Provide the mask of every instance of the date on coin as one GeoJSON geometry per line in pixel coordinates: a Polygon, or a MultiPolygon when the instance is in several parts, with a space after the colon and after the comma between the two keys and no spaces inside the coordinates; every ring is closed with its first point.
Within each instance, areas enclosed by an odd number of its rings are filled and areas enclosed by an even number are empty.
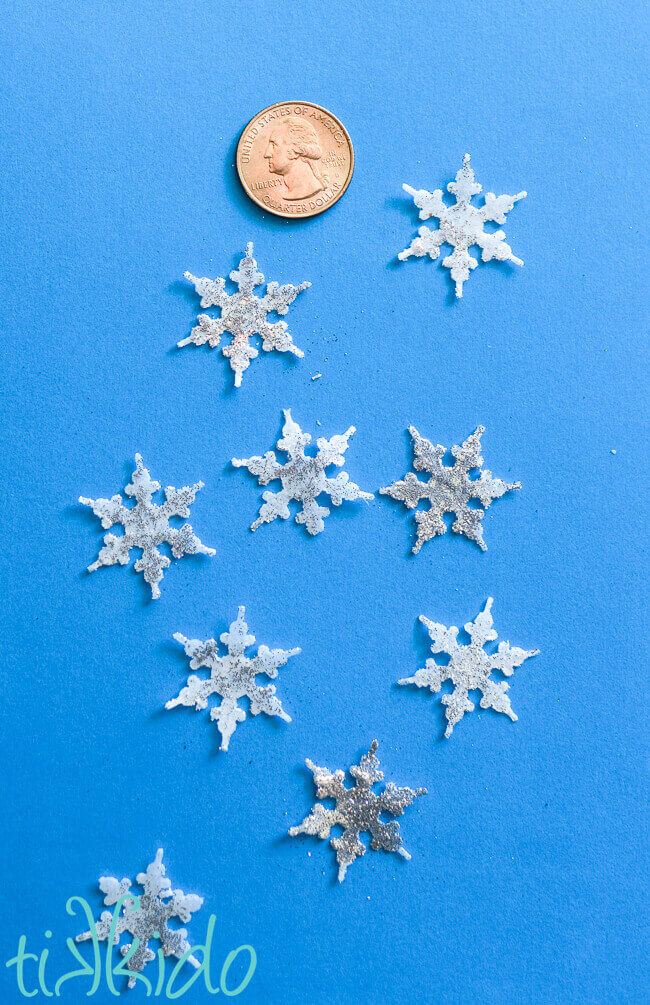
{"type": "Polygon", "coordinates": [[[354,165],[354,153],[349,135],[338,119],[327,110],[313,103],[291,101],[277,103],[265,109],[253,118],[245,128],[238,143],[236,162],[240,180],[250,198],[267,211],[286,218],[302,218],[317,215],[330,207],[343,195],[351,179],[354,165]]]}

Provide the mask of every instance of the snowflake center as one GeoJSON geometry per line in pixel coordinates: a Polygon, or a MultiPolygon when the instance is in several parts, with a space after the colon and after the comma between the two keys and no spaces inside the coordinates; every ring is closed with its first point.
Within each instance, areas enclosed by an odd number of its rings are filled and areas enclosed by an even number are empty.
{"type": "Polygon", "coordinates": [[[477,690],[481,683],[485,683],[489,677],[492,669],[487,655],[481,647],[470,645],[452,656],[446,668],[447,672],[452,678],[454,684],[462,687],[466,690],[477,690]]]}
{"type": "Polygon", "coordinates": [[[152,938],[154,932],[162,933],[169,916],[168,904],[162,901],[159,896],[153,897],[147,894],[139,895],[140,907],[139,912],[127,906],[125,917],[128,923],[129,915],[133,914],[133,920],[136,920],[136,914],[139,915],[138,931],[133,931],[137,925],[128,926],[130,931],[141,940],[140,950],[144,948],[145,941],[152,938]],[[146,918],[145,924],[141,923],[146,918]]]}
{"type": "Polygon", "coordinates": [[[151,502],[149,509],[145,509],[139,505],[128,511],[129,515],[125,522],[125,530],[139,540],[145,539],[148,546],[152,543],[156,546],[164,542],[168,528],[167,521],[161,513],[161,508],[151,502]]]}
{"type": "MultiPolygon", "coordinates": [[[[458,504],[458,490],[457,486],[450,477],[443,474],[439,479],[433,478],[429,481],[429,486],[435,489],[436,506],[440,508],[442,512],[454,512],[458,504]]],[[[448,468],[447,471],[454,470],[448,468]]]]}
{"type": "Polygon", "coordinates": [[[281,480],[284,488],[291,493],[292,498],[300,502],[309,501],[325,490],[326,477],[323,467],[316,458],[305,454],[294,459],[282,472],[281,480]]]}
{"type": "Polygon", "coordinates": [[[252,294],[235,294],[222,311],[222,320],[225,326],[229,331],[229,323],[232,323],[236,335],[239,326],[246,331],[245,338],[259,331],[266,322],[266,311],[263,304],[252,294]]]}

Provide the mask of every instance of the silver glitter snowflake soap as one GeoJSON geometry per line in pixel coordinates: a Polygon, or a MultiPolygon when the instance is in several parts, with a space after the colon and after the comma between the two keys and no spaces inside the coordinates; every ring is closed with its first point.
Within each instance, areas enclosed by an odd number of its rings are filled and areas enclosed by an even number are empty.
{"type": "Polygon", "coordinates": [[[317,803],[301,824],[290,828],[289,836],[314,835],[327,840],[333,826],[340,825],[343,829],[341,836],[332,838],[329,842],[336,852],[339,883],[345,878],[347,868],[359,857],[365,855],[366,847],[359,839],[360,834],[366,832],[371,835],[370,849],[398,853],[407,860],[412,858],[403,846],[397,821],[383,821],[382,815],[400,816],[415,798],[427,793],[425,788],[411,789],[407,787],[398,787],[390,781],[379,794],[371,787],[384,779],[376,753],[379,741],[373,740],[368,754],[362,757],[359,765],[353,765],[349,770],[356,783],[351,789],[344,785],[345,773],[339,769],[333,772],[318,766],[307,758],[306,764],[313,774],[319,800],[333,799],[336,805],[331,809],[317,803]]]}
{"type": "MultiPolygon", "coordinates": [[[[125,968],[132,973],[128,980],[128,988],[134,987],[140,974],[148,963],[156,959],[156,953],[148,947],[151,940],[157,940],[164,955],[181,959],[190,949],[187,929],[168,926],[170,921],[188,922],[193,914],[203,905],[203,898],[177,890],[172,890],[170,881],[165,875],[165,867],[162,863],[164,849],[160,848],[146,872],[137,875],[136,882],[142,886],[143,892],[128,896],[132,883],[129,878],[100,877],[99,888],[105,895],[104,904],[110,907],[119,904],[113,944],[118,946],[122,933],[130,934],[134,940],[119,947],[121,955],[128,958],[125,968]]],[[[104,911],[94,926],[99,941],[107,941],[111,934],[113,911],[104,911]]],[[[77,942],[91,940],[94,934],[89,930],[75,937],[77,942]]],[[[201,964],[192,954],[186,960],[197,969],[201,964]]]]}
{"type": "Polygon", "coordinates": [[[374,498],[371,493],[363,492],[349,477],[346,472],[341,472],[334,478],[327,476],[325,470],[329,465],[343,466],[345,452],[356,427],[351,426],[345,433],[317,440],[318,453],[314,456],[305,453],[305,447],[311,443],[311,435],[304,433],[293,419],[288,408],[284,413],[285,421],[281,437],[277,444],[278,449],[287,453],[289,459],[281,464],[273,451],[246,459],[232,459],[234,467],[245,467],[257,478],[261,486],[278,479],[283,487],[276,493],[269,491],[263,493],[264,502],[250,530],[255,531],[264,523],[270,523],[278,517],[285,520],[291,516],[288,503],[295,499],[302,507],[295,517],[295,522],[303,525],[311,536],[324,530],[324,518],[330,514],[330,509],[317,503],[317,498],[322,494],[328,495],[333,505],[338,506],[344,501],[369,500],[374,498]]]}
{"type": "Polygon", "coordinates": [[[482,524],[484,509],[470,507],[469,501],[477,498],[486,509],[493,500],[501,497],[507,492],[521,488],[521,482],[507,483],[493,476],[489,470],[481,470],[478,478],[470,479],[470,471],[481,468],[483,461],[480,439],[485,429],[481,426],[460,446],[454,445],[451,449],[454,465],[442,464],[447,449],[439,444],[434,447],[432,443],[420,435],[416,428],[410,425],[409,430],[413,442],[414,460],[413,465],[416,471],[424,471],[430,476],[427,482],[422,482],[410,471],[403,479],[379,490],[380,494],[387,495],[404,504],[408,509],[416,510],[417,538],[412,550],[416,555],[425,542],[448,531],[442,515],[452,512],[456,517],[451,529],[475,542],[484,551],[488,549],[483,539],[482,524]],[[418,510],[419,502],[428,501],[428,509],[418,510]]]}
{"type": "Polygon", "coordinates": [[[92,508],[95,515],[101,519],[102,527],[108,530],[114,525],[121,525],[124,529],[123,535],[106,534],[97,560],[87,568],[92,572],[103,566],[128,564],[131,549],[140,549],[143,555],[135,561],[135,572],[142,572],[146,582],[150,585],[153,599],[161,597],[159,585],[164,571],[171,563],[169,557],[158,550],[160,545],[168,544],[174,558],[179,559],[184,555],[204,554],[214,556],[216,551],[205,546],[194,533],[191,525],[173,526],[169,522],[172,517],[187,518],[190,514],[189,507],[194,501],[197,493],[203,486],[203,481],[177,490],[171,486],[165,489],[165,502],[160,506],[153,502],[153,495],[161,489],[160,483],[151,479],[149,472],[144,466],[140,454],[135,454],[136,469],[124,491],[129,496],[135,497],[136,505],[132,507],[125,506],[119,494],[108,499],[102,498],[95,500],[79,496],[79,502],[92,508]]]}
{"type": "Polygon", "coordinates": [[[416,190],[406,183],[402,186],[413,198],[416,206],[420,209],[420,219],[439,218],[439,227],[433,230],[425,226],[419,228],[418,235],[407,249],[398,254],[398,258],[403,261],[412,256],[438,258],[441,244],[447,244],[454,248],[452,254],[444,258],[442,264],[451,271],[456,297],[462,298],[464,283],[478,263],[468,250],[472,245],[480,246],[482,261],[510,261],[519,265],[524,265],[505,241],[505,231],[487,232],[483,224],[491,222],[504,224],[506,215],[520,199],[526,198],[527,193],[523,191],[514,196],[504,195],[497,197],[491,192],[486,193],[484,204],[479,207],[472,204],[471,199],[482,191],[482,186],[476,182],[470,163],[470,155],[466,153],[455,181],[448,184],[447,189],[455,198],[455,204],[449,207],[443,200],[442,189],[431,193],[426,190],[416,190]]]}
{"type": "Polygon", "coordinates": [[[199,346],[207,344],[211,349],[219,345],[222,334],[229,332],[232,336],[231,344],[222,348],[222,354],[230,360],[230,365],[235,374],[235,386],[240,387],[243,372],[250,366],[250,360],[258,356],[258,349],[249,342],[257,334],[261,338],[263,351],[287,352],[301,358],[305,355],[295,344],[284,321],[270,322],[266,315],[271,312],[284,316],[297,296],[312,285],[306,281],[297,286],[290,284],[280,286],[277,282],[269,282],[264,297],[256,296],[254,290],[264,282],[264,275],[257,271],[257,264],[253,256],[253,243],[248,243],[245,256],[240,262],[238,268],[230,273],[230,280],[238,286],[237,292],[230,294],[225,290],[225,279],[219,276],[215,281],[205,278],[198,278],[186,271],[185,278],[192,282],[201,298],[201,308],[219,307],[221,311],[219,318],[201,314],[189,337],[178,342],[179,349],[191,343],[199,346]]]}
{"type": "Polygon", "coordinates": [[[238,703],[238,698],[249,698],[251,714],[255,716],[261,713],[271,716],[277,716],[287,722],[292,721],[276,697],[274,685],[262,686],[255,681],[257,676],[277,677],[279,668],[285,665],[289,658],[300,653],[299,647],[288,651],[260,646],[255,657],[246,656],[246,649],[255,644],[255,635],[248,635],[248,627],[244,619],[245,607],[240,605],[237,620],[230,625],[230,630],[221,634],[220,640],[227,648],[227,654],[220,654],[218,642],[212,638],[205,641],[191,640],[179,633],[174,634],[176,641],[183,645],[193,670],[204,668],[210,670],[210,677],[203,679],[190,674],[187,684],[175,699],[168,701],[165,706],[168,710],[178,706],[194,707],[197,711],[207,708],[209,697],[214,694],[221,696],[221,703],[211,709],[210,717],[216,724],[222,738],[220,749],[227,752],[230,739],[238,723],[246,720],[246,712],[238,703]]]}
{"type": "Polygon", "coordinates": [[[454,727],[466,713],[476,708],[467,695],[471,690],[481,691],[480,707],[505,714],[513,721],[518,721],[507,694],[510,685],[505,681],[491,678],[495,670],[508,677],[528,659],[539,654],[539,650],[526,651],[502,641],[495,652],[487,653],[483,647],[499,638],[494,630],[491,609],[494,600],[489,597],[484,608],[474,621],[464,624],[464,631],[471,637],[468,645],[459,644],[457,640],[459,629],[454,626],[447,628],[420,615],[419,621],[426,626],[432,641],[431,652],[435,655],[442,654],[449,657],[448,664],[440,665],[433,659],[428,659],[424,668],[418,670],[413,677],[401,679],[398,684],[428,688],[434,693],[440,692],[443,682],[450,681],[454,684],[452,694],[443,694],[441,701],[446,707],[447,726],[444,737],[450,737],[454,727]]]}

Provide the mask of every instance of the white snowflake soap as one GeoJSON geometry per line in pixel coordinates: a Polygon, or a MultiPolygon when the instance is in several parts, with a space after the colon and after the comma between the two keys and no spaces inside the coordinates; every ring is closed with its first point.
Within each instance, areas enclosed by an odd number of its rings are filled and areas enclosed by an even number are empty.
{"type": "Polygon", "coordinates": [[[527,193],[523,191],[514,196],[504,195],[497,197],[491,192],[487,192],[483,205],[479,207],[472,204],[471,199],[482,191],[482,186],[476,182],[470,163],[470,155],[466,153],[455,181],[448,184],[447,189],[455,198],[455,204],[449,207],[443,200],[442,190],[416,190],[406,183],[402,186],[413,198],[416,206],[420,209],[420,219],[439,218],[439,227],[433,230],[426,226],[419,227],[418,235],[407,249],[398,254],[398,259],[404,260],[412,256],[438,258],[441,244],[453,246],[453,253],[443,259],[442,265],[451,270],[451,276],[455,283],[456,297],[462,298],[464,283],[478,263],[468,250],[472,245],[480,246],[482,261],[510,261],[519,265],[524,265],[505,241],[505,231],[488,232],[483,228],[486,222],[505,223],[505,216],[519,200],[525,198],[527,193]]]}
{"type": "Polygon", "coordinates": [[[319,836],[323,840],[329,838],[332,827],[339,825],[344,829],[342,834],[331,839],[330,843],[336,852],[339,883],[344,879],[347,869],[356,858],[365,854],[366,846],[358,839],[361,833],[368,832],[371,836],[370,849],[398,853],[407,860],[412,858],[403,846],[397,821],[383,821],[382,815],[400,816],[415,798],[427,793],[425,788],[411,789],[407,787],[398,787],[390,781],[379,794],[371,787],[384,778],[376,753],[379,741],[373,740],[368,754],[363,755],[359,765],[353,765],[349,770],[356,783],[351,789],[344,786],[345,772],[339,769],[333,772],[317,766],[309,759],[305,762],[313,774],[318,800],[331,799],[336,803],[332,810],[317,802],[302,824],[290,828],[289,835],[296,836],[302,834],[319,836]]]}
{"type": "Polygon", "coordinates": [[[441,701],[446,707],[447,728],[444,736],[448,738],[465,713],[474,710],[475,706],[467,695],[471,690],[481,691],[480,708],[491,708],[506,715],[513,721],[518,721],[507,694],[509,686],[506,681],[492,679],[492,672],[496,670],[508,677],[528,659],[539,654],[539,650],[526,651],[502,641],[495,652],[487,653],[483,647],[498,638],[498,633],[494,631],[491,610],[493,599],[489,597],[483,610],[473,621],[463,626],[470,639],[468,646],[457,642],[459,630],[455,625],[449,628],[431,621],[424,616],[420,616],[419,621],[426,626],[432,641],[431,651],[433,655],[443,654],[449,657],[448,664],[440,665],[433,659],[428,659],[424,668],[418,670],[413,677],[401,679],[398,684],[427,688],[437,694],[446,680],[453,683],[452,694],[443,694],[441,701]]]}
{"type": "MultiPolygon", "coordinates": [[[[121,901],[118,913],[113,945],[118,946],[122,934],[126,932],[135,940],[120,946],[120,954],[126,958],[125,967],[131,974],[127,987],[132,988],[147,964],[156,958],[156,954],[147,944],[152,940],[157,940],[164,955],[180,959],[191,949],[186,928],[169,928],[169,920],[178,920],[186,924],[203,903],[203,898],[177,890],[172,890],[170,881],[165,875],[165,868],[162,862],[164,849],[160,848],[146,872],[137,875],[136,882],[142,886],[144,892],[128,896],[132,883],[129,878],[100,877],[99,888],[105,895],[104,904],[112,908],[121,901]]],[[[95,925],[98,940],[105,941],[109,940],[113,918],[113,911],[104,911],[95,925]]],[[[76,936],[76,942],[82,942],[93,938],[90,930],[76,936]]],[[[201,963],[191,954],[186,961],[197,969],[201,963]]]]}
{"type": "Polygon", "coordinates": [[[289,658],[300,653],[299,647],[288,651],[260,646],[255,657],[248,657],[244,651],[255,643],[255,635],[248,635],[248,627],[244,619],[245,607],[240,605],[237,620],[230,625],[230,630],[221,634],[220,640],[229,650],[224,656],[219,653],[219,645],[212,637],[206,641],[191,640],[178,633],[173,636],[184,647],[193,670],[204,668],[210,670],[210,677],[203,679],[190,674],[187,684],[175,699],[168,701],[165,706],[168,710],[181,705],[201,710],[207,708],[209,695],[215,694],[221,697],[221,703],[211,709],[210,718],[215,721],[222,738],[220,749],[227,752],[230,739],[238,723],[246,719],[246,711],[238,705],[238,698],[249,698],[251,715],[257,715],[262,712],[270,716],[277,716],[287,722],[292,721],[275,695],[276,688],[272,685],[262,686],[256,682],[256,676],[262,674],[270,678],[277,677],[279,668],[285,665],[289,658]]]}
{"type": "Polygon", "coordinates": [[[140,454],[135,454],[136,468],[132,476],[132,481],[124,490],[127,495],[135,497],[136,505],[132,507],[125,506],[119,494],[108,499],[102,498],[95,500],[79,496],[79,502],[92,508],[95,515],[101,519],[102,527],[108,530],[114,525],[123,525],[123,535],[106,534],[97,560],[87,568],[92,572],[103,566],[128,564],[132,548],[143,551],[134,566],[136,572],[142,572],[145,580],[151,587],[153,600],[160,597],[159,583],[163,577],[163,572],[171,563],[170,558],[157,549],[162,544],[167,544],[176,560],[185,555],[204,554],[214,557],[216,551],[205,546],[194,533],[191,525],[173,526],[168,523],[172,517],[189,518],[189,507],[194,501],[197,493],[203,486],[203,481],[178,490],[170,486],[165,489],[165,502],[160,506],[152,501],[153,495],[161,489],[160,483],[151,479],[149,472],[144,466],[140,454]]]}
{"type": "Polygon", "coordinates": [[[289,409],[284,411],[285,421],[281,437],[277,444],[278,449],[287,453],[289,459],[281,464],[273,451],[246,459],[232,459],[234,467],[245,467],[257,477],[260,485],[265,485],[274,480],[279,480],[283,487],[276,493],[269,491],[263,493],[264,502],[250,530],[254,531],[264,523],[270,523],[278,517],[285,520],[290,517],[289,502],[294,500],[303,506],[295,517],[295,523],[304,524],[309,534],[314,535],[324,530],[324,518],[330,514],[330,509],[318,504],[317,499],[320,494],[328,494],[333,505],[338,506],[344,501],[367,500],[374,498],[372,494],[364,492],[351,480],[346,472],[341,472],[334,478],[327,476],[325,470],[330,465],[343,466],[349,439],[356,430],[352,425],[344,434],[334,435],[331,439],[317,438],[317,455],[306,455],[305,448],[311,441],[311,435],[304,433],[291,416],[289,409]]]}
{"type": "Polygon", "coordinates": [[[451,527],[453,532],[463,535],[477,543],[482,550],[487,550],[482,533],[482,520],[485,514],[483,509],[468,506],[470,499],[478,499],[485,508],[507,492],[521,488],[521,482],[507,483],[493,476],[489,470],[481,470],[477,479],[470,479],[469,472],[473,469],[480,469],[483,463],[480,440],[485,428],[481,426],[460,446],[455,445],[451,448],[454,464],[448,465],[441,463],[447,449],[440,444],[436,446],[420,435],[416,428],[410,425],[409,430],[413,442],[414,458],[413,466],[418,471],[424,471],[430,475],[428,482],[422,482],[410,471],[403,479],[379,490],[380,494],[387,495],[402,503],[409,509],[416,510],[417,538],[412,550],[416,555],[425,542],[448,531],[442,515],[453,512],[457,517],[451,527]],[[418,505],[423,499],[429,503],[428,509],[417,510],[418,505]]]}
{"type": "Polygon", "coordinates": [[[250,366],[250,360],[258,356],[258,349],[248,341],[256,334],[261,338],[263,351],[289,352],[301,358],[305,355],[294,343],[285,321],[272,322],[266,318],[269,312],[284,316],[297,296],[310,286],[311,282],[304,282],[297,286],[290,284],[280,286],[277,282],[269,282],[264,297],[257,297],[253,290],[264,282],[264,275],[257,271],[257,264],[253,256],[253,243],[248,243],[245,256],[240,262],[238,268],[230,272],[230,280],[239,287],[233,295],[225,290],[225,279],[219,276],[215,281],[205,278],[198,278],[186,271],[185,278],[192,282],[201,298],[201,308],[219,307],[221,311],[219,318],[201,314],[189,337],[179,342],[177,347],[183,347],[191,343],[200,346],[207,343],[211,349],[219,345],[222,336],[226,331],[232,335],[231,344],[222,348],[222,354],[230,360],[230,365],[235,374],[235,387],[241,386],[242,373],[250,366]]]}

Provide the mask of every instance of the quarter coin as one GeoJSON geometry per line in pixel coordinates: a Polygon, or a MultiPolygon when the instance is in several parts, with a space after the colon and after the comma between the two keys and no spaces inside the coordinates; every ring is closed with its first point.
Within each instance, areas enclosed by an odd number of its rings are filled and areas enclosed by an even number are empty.
{"type": "Polygon", "coordinates": [[[263,110],[251,120],[244,130],[238,143],[236,161],[240,180],[248,196],[261,207],[276,215],[288,218],[303,218],[317,215],[332,206],[343,195],[352,177],[354,162],[353,146],[346,129],[334,115],[320,106],[309,102],[291,101],[275,104],[263,110]]]}

